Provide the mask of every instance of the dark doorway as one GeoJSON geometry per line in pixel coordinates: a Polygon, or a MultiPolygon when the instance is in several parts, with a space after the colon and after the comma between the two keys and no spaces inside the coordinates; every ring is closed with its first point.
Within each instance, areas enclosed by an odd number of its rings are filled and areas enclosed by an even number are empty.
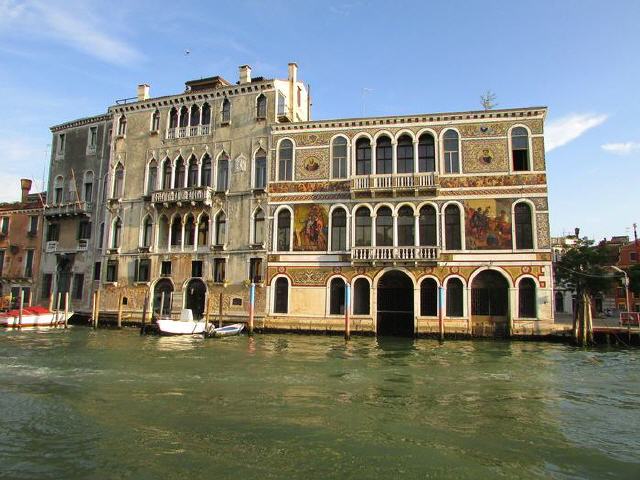
{"type": "Polygon", "coordinates": [[[198,319],[204,318],[203,317],[205,306],[206,287],[202,280],[194,279],[187,284],[185,295],[185,308],[192,310],[193,318],[198,319]]]}
{"type": "Polygon", "coordinates": [[[471,297],[472,303],[471,307],[472,321],[475,327],[481,328],[484,332],[485,326],[493,329],[494,333],[498,335],[506,334],[508,325],[509,305],[509,284],[502,274],[494,270],[487,270],[480,273],[473,281],[472,286],[471,297]]]}
{"type": "Polygon", "coordinates": [[[394,270],[384,274],[378,283],[377,290],[377,335],[406,336],[414,336],[414,314],[413,310],[414,302],[414,288],[411,279],[403,272],[394,270]]]}
{"type": "Polygon", "coordinates": [[[173,291],[174,291],[172,283],[167,279],[161,279],[156,284],[154,289],[153,304],[153,313],[156,315],[170,315],[171,313],[173,291]],[[162,312],[160,311],[162,307],[162,312]]]}
{"type": "Polygon", "coordinates": [[[57,294],[60,294],[60,308],[64,310],[65,306],[66,293],[70,291],[72,269],[74,261],[73,257],[70,255],[62,255],[58,257],[57,270],[57,282],[56,295],[54,298],[54,309],[57,304],[57,294]]]}

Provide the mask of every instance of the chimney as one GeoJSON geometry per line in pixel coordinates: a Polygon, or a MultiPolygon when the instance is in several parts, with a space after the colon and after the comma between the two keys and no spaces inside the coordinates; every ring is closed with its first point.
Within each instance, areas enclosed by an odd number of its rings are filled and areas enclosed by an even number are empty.
{"type": "Polygon", "coordinates": [[[139,84],[137,88],[137,101],[143,101],[149,99],[150,95],[150,86],[147,84],[139,84]]]}
{"type": "Polygon", "coordinates": [[[250,83],[251,81],[251,67],[248,65],[243,65],[239,67],[239,83],[241,84],[250,83]]]}
{"type": "Polygon", "coordinates": [[[292,62],[288,64],[288,78],[289,82],[294,84],[297,83],[297,73],[298,67],[296,63],[292,62]]]}
{"type": "Polygon", "coordinates": [[[27,200],[27,197],[31,189],[32,185],[32,180],[28,179],[21,179],[21,189],[22,191],[21,200],[24,204],[27,200]]]}
{"type": "Polygon", "coordinates": [[[580,228],[575,227],[577,228],[574,229],[575,235],[575,237],[578,238],[580,233],[580,228]]]}

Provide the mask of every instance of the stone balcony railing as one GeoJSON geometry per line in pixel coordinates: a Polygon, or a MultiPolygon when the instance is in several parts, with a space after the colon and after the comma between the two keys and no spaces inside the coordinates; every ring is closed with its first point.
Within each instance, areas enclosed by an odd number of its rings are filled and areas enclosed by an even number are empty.
{"type": "Polygon", "coordinates": [[[363,247],[353,247],[351,250],[351,257],[353,262],[428,262],[432,263],[437,261],[439,257],[439,247],[435,246],[378,246],[374,247],[368,246],[363,247]]]}
{"type": "Polygon", "coordinates": [[[351,187],[353,192],[364,191],[371,191],[408,189],[421,190],[436,189],[438,186],[438,178],[436,174],[432,172],[426,173],[412,173],[390,174],[368,175],[359,175],[352,177],[351,187]]]}
{"type": "Polygon", "coordinates": [[[211,132],[211,125],[196,125],[198,126],[193,126],[170,128],[166,129],[166,139],[172,139],[192,137],[198,136],[209,135],[211,132]]]}
{"type": "Polygon", "coordinates": [[[186,187],[188,188],[175,189],[156,191],[152,193],[152,202],[155,203],[203,203],[208,205],[212,202],[213,189],[210,187],[186,187]]]}
{"type": "Polygon", "coordinates": [[[92,212],[92,202],[79,201],[81,202],[73,202],[49,205],[44,206],[44,216],[64,216],[87,215],[92,212]]]}

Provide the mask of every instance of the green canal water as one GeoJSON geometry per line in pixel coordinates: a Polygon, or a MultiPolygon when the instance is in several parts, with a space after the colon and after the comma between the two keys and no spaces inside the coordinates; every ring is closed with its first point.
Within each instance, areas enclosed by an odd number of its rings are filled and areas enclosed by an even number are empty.
{"type": "Polygon", "coordinates": [[[140,337],[136,331],[92,330],[78,327],[67,330],[0,332],[0,478],[82,479],[177,479],[446,478],[640,478],[640,350],[579,350],[561,344],[451,341],[442,344],[428,340],[355,338],[347,344],[339,337],[284,335],[262,335],[221,339],[140,337]]]}

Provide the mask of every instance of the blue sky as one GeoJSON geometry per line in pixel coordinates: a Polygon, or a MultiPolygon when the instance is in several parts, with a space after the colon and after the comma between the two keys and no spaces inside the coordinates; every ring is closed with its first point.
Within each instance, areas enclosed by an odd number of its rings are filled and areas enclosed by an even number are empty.
{"type": "Polygon", "coordinates": [[[17,177],[30,176],[40,182],[51,125],[105,111],[116,99],[134,96],[137,83],[150,82],[152,96],[181,92],[186,80],[218,74],[235,82],[238,64],[251,64],[255,75],[285,78],[288,61],[297,61],[302,79],[311,84],[314,118],[417,113],[479,109],[479,96],[489,88],[496,93],[499,107],[549,106],[546,134],[552,232],[555,236],[580,225],[584,234],[597,238],[628,233],[633,222],[639,222],[640,97],[640,2],[635,0],[463,1],[261,1],[257,0],[172,2],[139,0],[126,2],[82,0],[46,1],[0,0],[0,92],[4,113],[0,118],[1,184],[0,201],[17,197],[17,177]]]}

